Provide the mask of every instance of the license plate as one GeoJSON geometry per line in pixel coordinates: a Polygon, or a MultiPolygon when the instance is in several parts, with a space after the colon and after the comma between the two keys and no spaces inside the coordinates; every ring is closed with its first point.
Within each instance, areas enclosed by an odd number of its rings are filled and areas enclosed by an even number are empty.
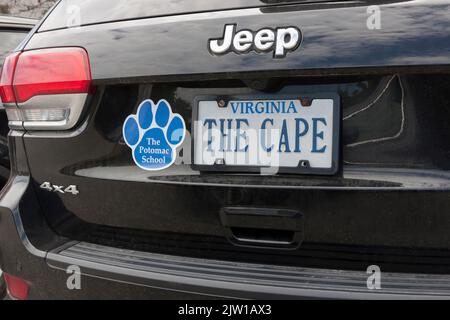
{"type": "Polygon", "coordinates": [[[266,170],[273,173],[336,174],[338,167],[339,133],[339,97],[335,94],[314,94],[316,95],[276,96],[233,96],[229,97],[211,96],[197,97],[194,102],[193,119],[193,168],[202,171],[221,171],[254,172],[266,170]]]}

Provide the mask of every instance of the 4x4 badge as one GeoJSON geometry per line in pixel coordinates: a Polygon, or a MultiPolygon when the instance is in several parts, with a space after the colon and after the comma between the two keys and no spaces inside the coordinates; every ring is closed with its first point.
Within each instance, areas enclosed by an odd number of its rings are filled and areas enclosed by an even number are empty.
{"type": "Polygon", "coordinates": [[[287,53],[295,50],[300,46],[302,39],[302,32],[296,27],[291,26],[287,27],[281,27],[273,29],[269,28],[264,28],[257,31],[253,31],[245,29],[236,32],[237,24],[227,24],[225,25],[222,38],[210,39],[208,42],[208,48],[211,54],[216,55],[223,55],[232,52],[239,54],[243,54],[252,51],[266,53],[273,51],[273,58],[280,58],[285,57],[287,53]]]}

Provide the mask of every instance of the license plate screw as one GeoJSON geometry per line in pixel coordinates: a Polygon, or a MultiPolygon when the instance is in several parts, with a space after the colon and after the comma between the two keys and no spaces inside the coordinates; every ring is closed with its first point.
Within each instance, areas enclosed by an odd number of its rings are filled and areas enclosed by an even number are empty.
{"type": "Polygon", "coordinates": [[[306,160],[302,160],[302,162],[301,160],[299,164],[300,166],[300,167],[304,168],[308,168],[310,167],[309,163],[310,162],[306,160]]]}
{"type": "Polygon", "coordinates": [[[302,106],[305,107],[310,107],[312,105],[313,99],[306,97],[300,97],[299,100],[302,106]]]}
{"type": "Polygon", "coordinates": [[[215,161],[215,165],[225,165],[225,159],[216,159],[215,161]]]}
{"type": "Polygon", "coordinates": [[[227,105],[226,101],[224,100],[220,100],[216,103],[218,103],[218,107],[221,108],[225,108],[227,105]]]}

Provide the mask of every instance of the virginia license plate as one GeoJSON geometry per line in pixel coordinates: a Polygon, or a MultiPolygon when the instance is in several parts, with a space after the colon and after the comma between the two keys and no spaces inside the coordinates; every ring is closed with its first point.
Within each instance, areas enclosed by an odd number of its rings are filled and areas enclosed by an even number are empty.
{"type": "Polygon", "coordinates": [[[339,132],[339,97],[334,94],[318,94],[311,96],[266,96],[258,97],[250,96],[220,97],[196,97],[193,115],[193,167],[202,171],[212,170],[217,171],[255,172],[261,170],[269,170],[273,172],[280,172],[320,174],[335,174],[338,168],[339,132]]]}

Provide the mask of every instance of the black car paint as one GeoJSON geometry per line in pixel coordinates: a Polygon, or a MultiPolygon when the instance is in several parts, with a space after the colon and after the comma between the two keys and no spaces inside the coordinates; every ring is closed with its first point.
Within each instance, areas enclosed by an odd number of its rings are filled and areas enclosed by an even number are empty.
{"type": "MultiPolygon", "coordinates": [[[[251,8],[257,8],[275,10],[301,10],[324,9],[330,7],[340,7],[361,6],[373,4],[386,4],[394,2],[396,0],[362,0],[358,1],[344,0],[336,2],[331,2],[327,0],[229,0],[225,2],[221,0],[179,0],[175,3],[168,3],[163,1],[155,0],[139,1],[141,0],[96,0],[98,1],[85,2],[80,8],[80,15],[76,26],[84,26],[121,21],[190,14],[233,10],[251,8]]],[[[55,9],[54,13],[46,19],[39,29],[41,31],[47,31],[68,28],[66,16],[68,10],[72,4],[70,0],[62,0],[55,9]]]]}
{"type": "MultiPolygon", "coordinates": [[[[390,257],[364,255],[360,261],[347,264],[340,253],[326,263],[313,249],[319,244],[328,244],[334,250],[346,252],[345,246],[356,245],[355,250],[362,252],[364,246],[401,248],[432,249],[448,247],[447,229],[450,223],[447,213],[448,163],[445,154],[449,151],[445,104],[435,104],[436,108],[430,113],[421,108],[420,101],[425,98],[412,89],[424,83],[425,76],[411,76],[402,78],[408,91],[412,96],[405,105],[406,126],[400,138],[348,148],[359,139],[376,138],[379,131],[394,135],[401,125],[401,113],[392,114],[390,124],[383,116],[377,121],[374,116],[363,117],[342,126],[343,167],[337,176],[323,177],[288,175],[269,176],[209,173],[199,175],[187,165],[178,166],[176,175],[150,174],[137,168],[131,158],[129,148],[122,142],[121,126],[126,116],[134,111],[142,98],[132,92],[140,92],[156,101],[164,96],[187,121],[195,94],[221,90],[212,88],[187,88],[168,85],[154,85],[150,91],[149,85],[112,87],[98,93],[103,98],[96,98],[100,103],[93,119],[88,118],[76,132],[55,134],[31,132],[25,134],[24,142],[35,187],[44,213],[52,228],[68,238],[149,251],[215,258],[228,258],[246,261],[300,265],[339,267],[344,263],[349,267],[360,269],[370,262],[376,262],[394,270],[400,270],[390,257]],[[278,259],[274,262],[271,251],[257,250],[252,254],[226,242],[226,231],[219,219],[220,208],[228,206],[241,206],[297,209],[304,214],[305,228],[304,244],[296,252],[277,252],[278,259]],[[39,189],[39,185],[48,179],[62,185],[76,184],[80,189],[80,195],[59,195],[39,189]],[[436,135],[441,137],[439,146],[435,140],[436,135]],[[433,219],[424,213],[433,211],[433,219]],[[431,131],[427,123],[434,123],[431,131]]],[[[320,91],[332,87],[343,96],[343,113],[349,115],[355,106],[350,103],[358,98],[344,94],[355,88],[355,84],[327,85],[316,85],[315,90],[320,91]]],[[[400,107],[400,85],[393,80],[390,92],[370,113],[377,114],[379,109],[400,107]]],[[[430,77],[428,89],[439,87],[439,78],[430,77]]],[[[372,101],[373,95],[363,91],[361,95],[372,101]]],[[[222,92],[239,90],[236,88],[221,88],[222,92]]],[[[422,268],[421,264],[411,264],[408,268],[422,268]]],[[[432,101],[445,101],[445,97],[439,96],[432,101]]],[[[377,80],[370,91],[376,91],[377,80]]],[[[247,227],[251,227],[254,221],[250,220],[247,227]]]]}
{"type": "MultiPolygon", "coordinates": [[[[71,240],[83,241],[142,251],[243,262],[338,269],[363,270],[370,264],[379,264],[385,271],[447,273],[449,261],[449,181],[450,134],[448,127],[448,46],[444,15],[450,4],[405,2],[383,7],[383,28],[377,31],[365,29],[366,7],[327,8],[325,16],[319,9],[304,11],[295,6],[221,11],[212,17],[205,13],[116,22],[84,27],[35,33],[25,46],[25,50],[58,46],[81,46],[87,48],[91,59],[93,79],[98,89],[76,129],[68,132],[12,132],[11,143],[19,153],[14,174],[26,177],[26,195],[34,200],[21,200],[19,225],[23,225],[29,250],[44,257],[51,250],[71,240]],[[199,94],[249,94],[264,91],[289,93],[299,87],[310,92],[334,91],[341,96],[343,109],[341,166],[338,175],[328,177],[281,175],[271,177],[237,174],[193,174],[189,166],[181,166],[177,175],[150,175],[133,165],[130,152],[122,140],[121,127],[126,116],[134,112],[139,102],[147,98],[165,98],[188,121],[195,96],[199,94]],[[262,247],[241,247],[227,241],[227,232],[220,220],[220,209],[228,206],[296,209],[302,213],[304,222],[304,243],[297,249],[276,250],[262,247]],[[220,35],[221,27],[230,21],[255,29],[268,25],[299,24],[305,37],[302,46],[284,59],[275,61],[268,55],[251,54],[214,57],[207,52],[206,39],[220,35]],[[44,180],[64,185],[76,184],[81,189],[78,196],[53,194],[39,189],[44,180]],[[254,83],[266,78],[270,86],[254,83]]],[[[5,260],[6,270],[32,280],[37,274],[16,267],[14,262],[5,260]]],[[[8,215],[7,205],[3,203],[1,213],[8,215]]],[[[25,253],[17,257],[19,261],[28,259],[25,253]]]]}
{"type": "Polygon", "coordinates": [[[417,70],[438,69],[443,72],[450,61],[449,55],[450,37],[444,30],[448,20],[446,14],[450,8],[450,4],[442,3],[433,5],[428,2],[406,2],[382,7],[383,24],[381,30],[369,30],[366,26],[367,13],[365,7],[356,7],[306,11],[275,11],[256,9],[233,10],[218,12],[213,15],[206,13],[125,21],[38,33],[33,36],[26,46],[26,50],[58,46],[82,46],[89,52],[93,79],[100,83],[133,83],[145,81],[187,80],[261,77],[260,71],[268,77],[314,73],[325,74],[347,73],[360,74],[364,68],[372,69],[378,67],[376,73],[388,68],[396,70],[413,67],[417,70]],[[231,54],[221,57],[211,55],[207,48],[207,39],[222,36],[224,24],[235,22],[239,27],[257,30],[266,26],[280,27],[294,25],[301,29],[304,37],[301,47],[283,59],[273,59],[271,55],[252,53],[243,55],[231,54]]]}

